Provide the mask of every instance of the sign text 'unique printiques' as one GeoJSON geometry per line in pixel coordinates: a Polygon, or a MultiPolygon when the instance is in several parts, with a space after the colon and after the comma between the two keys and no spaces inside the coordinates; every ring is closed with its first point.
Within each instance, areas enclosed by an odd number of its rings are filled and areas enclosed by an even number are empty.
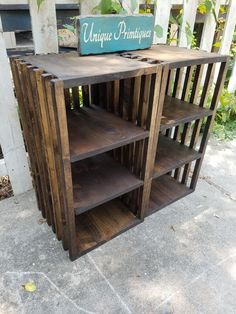
{"type": "Polygon", "coordinates": [[[151,47],[153,39],[154,19],[153,15],[106,15],[82,16],[78,18],[77,26],[79,43],[78,44],[78,50],[81,55],[86,55],[108,53],[112,52],[136,50],[141,49],[146,49],[151,47]]]}

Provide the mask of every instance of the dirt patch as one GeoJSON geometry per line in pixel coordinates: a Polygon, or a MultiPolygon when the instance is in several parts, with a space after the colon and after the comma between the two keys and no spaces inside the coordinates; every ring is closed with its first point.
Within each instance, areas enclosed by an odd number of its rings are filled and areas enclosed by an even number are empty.
{"type": "Polygon", "coordinates": [[[9,197],[13,196],[13,192],[10,181],[8,176],[2,176],[4,177],[0,177],[0,200],[2,200],[9,197]]]}

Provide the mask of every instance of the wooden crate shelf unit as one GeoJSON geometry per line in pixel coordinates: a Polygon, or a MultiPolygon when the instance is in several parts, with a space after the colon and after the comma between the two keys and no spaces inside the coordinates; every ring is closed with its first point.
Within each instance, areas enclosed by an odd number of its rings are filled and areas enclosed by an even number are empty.
{"type": "Polygon", "coordinates": [[[189,194],[195,190],[208,141],[210,131],[216,112],[216,108],[226,72],[227,56],[160,45],[147,50],[118,54],[79,57],[75,52],[69,53],[19,57],[10,59],[20,113],[20,117],[25,141],[29,155],[32,176],[39,209],[53,231],[69,253],[70,259],[74,260],[142,222],[146,217],[189,194]],[[216,85],[212,85],[216,63],[221,64],[216,85]],[[210,102],[208,102],[209,93],[213,94],[210,102]]]}

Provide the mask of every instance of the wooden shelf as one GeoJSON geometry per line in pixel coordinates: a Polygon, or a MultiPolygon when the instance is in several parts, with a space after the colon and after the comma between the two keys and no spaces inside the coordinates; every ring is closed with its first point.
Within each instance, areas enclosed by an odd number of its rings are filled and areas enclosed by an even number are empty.
{"type": "Polygon", "coordinates": [[[142,186],[143,182],[136,177],[128,170],[106,154],[103,154],[72,164],[72,169],[74,202],[74,206],[76,214],[80,214],[90,209],[120,196],[142,186]]]}
{"type": "Polygon", "coordinates": [[[116,148],[148,137],[149,133],[141,128],[136,126],[132,123],[125,120],[95,106],[89,107],[91,108],[85,107],[79,112],[72,112],[68,114],[68,120],[69,136],[71,160],[73,162],[87,158],[116,148]]]}
{"type": "Polygon", "coordinates": [[[183,165],[200,158],[201,154],[196,151],[169,138],[160,134],[158,143],[156,160],[154,167],[153,178],[159,177],[167,173],[172,170],[182,166],[183,165]]]}
{"type": "Polygon", "coordinates": [[[150,200],[149,207],[147,214],[147,216],[157,211],[189,194],[193,192],[194,191],[190,189],[184,185],[180,183],[170,176],[168,175],[164,175],[152,181],[152,187],[150,200]]]}
{"type": "Polygon", "coordinates": [[[209,109],[202,108],[196,105],[168,96],[166,96],[164,104],[163,112],[161,120],[161,131],[171,128],[180,124],[196,120],[207,116],[212,115],[213,111],[209,109]]]}
{"type": "Polygon", "coordinates": [[[76,217],[77,239],[79,250],[79,255],[82,255],[104,243],[117,236],[123,232],[133,227],[141,222],[120,200],[116,199],[93,209],[76,217]]]}

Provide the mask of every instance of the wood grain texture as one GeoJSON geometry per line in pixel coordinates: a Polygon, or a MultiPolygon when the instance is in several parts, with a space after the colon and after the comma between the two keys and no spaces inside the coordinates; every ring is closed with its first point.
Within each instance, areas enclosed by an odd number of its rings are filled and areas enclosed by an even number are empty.
{"type": "Polygon", "coordinates": [[[95,106],[91,106],[90,108],[84,108],[78,113],[72,113],[68,115],[68,121],[71,162],[74,162],[119,147],[144,138],[148,137],[149,132],[136,126],[132,123],[124,120],[95,106]]]}
{"type": "Polygon", "coordinates": [[[76,214],[79,214],[99,205],[133,190],[143,185],[143,182],[137,178],[128,170],[106,154],[102,154],[73,164],[72,167],[73,189],[74,199],[74,206],[76,214]]]}
{"type": "Polygon", "coordinates": [[[161,176],[166,173],[201,157],[200,153],[167,137],[160,134],[158,143],[156,161],[155,161],[153,177],[154,178],[161,176]]]}
{"type": "Polygon", "coordinates": [[[117,55],[89,56],[79,57],[78,54],[73,52],[74,53],[68,53],[56,55],[48,55],[28,56],[23,58],[26,62],[31,64],[36,67],[42,68],[46,72],[50,73],[64,82],[65,88],[74,87],[81,85],[86,85],[124,79],[129,77],[133,77],[156,72],[156,66],[145,62],[127,59],[117,55]]]}
{"type": "Polygon", "coordinates": [[[175,179],[168,175],[164,175],[157,179],[153,180],[149,206],[147,213],[147,215],[149,215],[167,206],[185,196],[193,192],[193,191],[177,181],[175,179]]]}
{"type": "Polygon", "coordinates": [[[116,236],[141,222],[120,200],[117,199],[100,206],[88,212],[82,214],[76,217],[77,237],[77,242],[79,249],[78,255],[80,256],[108,241],[116,236]]]}
{"type": "Polygon", "coordinates": [[[166,96],[162,115],[161,120],[161,131],[163,131],[169,128],[171,128],[180,124],[188,122],[205,117],[205,116],[212,115],[212,110],[201,108],[200,107],[193,104],[188,104],[190,103],[168,96],[166,96]]]}
{"type": "Polygon", "coordinates": [[[135,54],[143,57],[150,58],[157,60],[164,63],[168,63],[170,68],[178,68],[191,65],[202,64],[210,62],[214,63],[217,62],[225,62],[228,56],[215,53],[210,53],[200,50],[193,50],[174,46],[164,45],[153,45],[151,49],[140,51],[132,52],[135,54]]]}

